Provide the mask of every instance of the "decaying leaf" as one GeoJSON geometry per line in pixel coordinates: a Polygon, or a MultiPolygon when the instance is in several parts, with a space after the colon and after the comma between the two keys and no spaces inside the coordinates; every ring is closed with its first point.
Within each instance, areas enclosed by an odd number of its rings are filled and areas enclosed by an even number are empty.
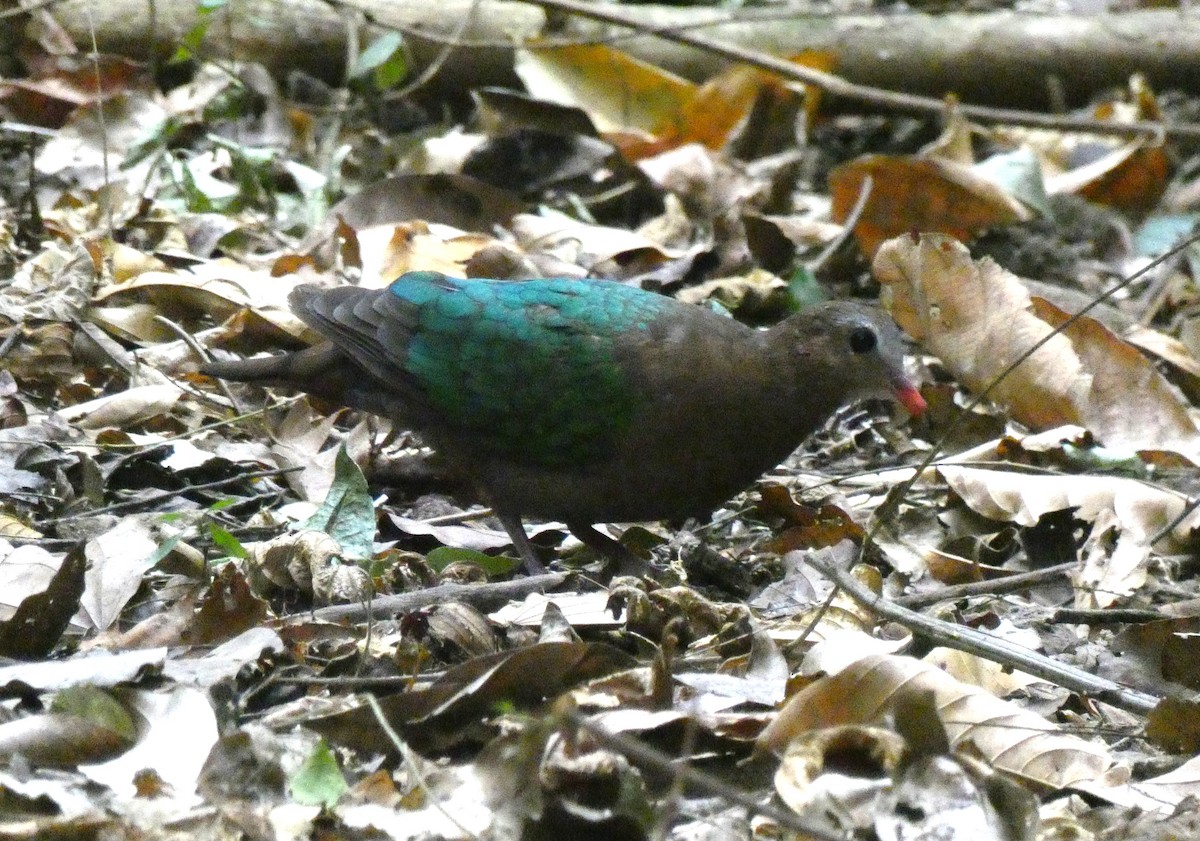
{"type": "Polygon", "coordinates": [[[1200,432],[1186,406],[1149,361],[1094,320],[1082,316],[1057,336],[1051,332],[1066,321],[1067,315],[1043,300],[1031,298],[1019,279],[987,258],[973,262],[966,247],[946,236],[925,235],[918,238],[898,237],[882,245],[873,265],[875,275],[885,287],[884,302],[902,327],[941,359],[963,385],[1005,407],[1015,419],[1038,430],[1070,423],[1085,426],[1106,445],[1115,447],[1174,450],[1194,460],[1200,459],[1200,432]],[[1007,369],[1036,344],[1045,343],[1011,372],[1007,369]]]}
{"type": "Polygon", "coordinates": [[[759,739],[759,746],[779,753],[799,735],[821,728],[854,723],[867,724],[883,721],[901,698],[932,691],[939,715],[954,746],[970,741],[984,758],[1010,773],[1044,784],[1059,787],[1083,780],[1099,780],[1114,764],[1106,749],[1084,740],[1057,732],[1056,728],[1044,719],[967,684],[960,683],[936,667],[911,658],[891,655],[871,655],[851,663],[796,693],[759,739]]]}
{"type": "Polygon", "coordinates": [[[937,231],[964,241],[982,229],[1032,218],[1030,211],[993,181],[974,172],[963,163],[931,157],[873,155],[860,158],[838,167],[830,174],[829,185],[833,200],[833,218],[841,223],[847,221],[869,179],[872,185],[866,203],[854,226],[854,233],[862,251],[869,256],[874,255],[884,241],[912,230],[937,231]]]}

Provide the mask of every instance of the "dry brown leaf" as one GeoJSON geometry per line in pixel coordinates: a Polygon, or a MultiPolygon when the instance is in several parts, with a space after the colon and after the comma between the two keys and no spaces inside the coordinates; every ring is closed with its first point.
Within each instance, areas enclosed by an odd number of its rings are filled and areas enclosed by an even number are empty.
{"type": "MultiPolygon", "coordinates": [[[[1187,407],[1150,361],[1135,348],[1115,335],[1097,320],[1083,316],[1064,328],[1063,334],[1068,337],[1086,372],[1092,377],[1084,413],[1086,424],[1104,443],[1112,445],[1126,444],[1137,449],[1171,449],[1193,458],[1200,450],[1200,433],[1187,407]]],[[[1032,302],[1034,314],[1052,327],[1061,327],[1070,316],[1044,299],[1033,297],[1032,302]]]]}
{"type": "Polygon", "coordinates": [[[932,691],[936,707],[953,746],[973,742],[980,755],[1000,769],[1057,788],[1080,781],[1100,779],[1114,763],[1106,748],[1058,732],[1051,722],[967,684],[960,683],[936,667],[908,657],[875,654],[853,662],[835,674],[824,677],[797,693],[759,738],[759,746],[781,753],[793,739],[812,730],[846,724],[879,724],[903,697],[917,698],[932,691]]]}
{"type": "MultiPolygon", "coordinates": [[[[588,680],[633,668],[636,664],[631,656],[607,644],[576,642],[540,643],[511,651],[477,657],[449,669],[427,689],[396,693],[379,700],[389,722],[403,733],[419,750],[443,749],[479,737],[480,719],[493,713],[499,705],[522,707],[538,704],[588,680]]],[[[364,706],[307,721],[309,727],[332,741],[370,751],[389,750],[391,745],[379,731],[378,723],[369,707],[364,706]]]]}
{"type": "MultiPolygon", "coordinates": [[[[1168,186],[1172,165],[1169,153],[1158,138],[1142,138],[1127,142],[1113,137],[1084,133],[1064,133],[1057,130],[1017,128],[999,128],[996,140],[1014,146],[1025,146],[1035,152],[1041,164],[1047,193],[1067,193],[1081,196],[1091,202],[1134,211],[1147,212],[1156,205],[1168,186]]],[[[1137,121],[1161,121],[1162,110],[1144,77],[1136,73],[1130,80],[1127,100],[1102,102],[1093,109],[1094,119],[1127,125],[1137,121]]]]}
{"type": "MultiPolygon", "coordinates": [[[[1038,684],[1045,685],[1045,681],[1024,672],[1013,670],[1003,665],[967,652],[946,648],[934,648],[922,659],[926,664],[936,666],[954,678],[979,688],[997,697],[1004,697],[1038,684]]],[[[1021,630],[1013,629],[1009,622],[1010,642],[1021,635],[1021,630]]],[[[1036,632],[1028,630],[1029,636],[1036,638],[1036,632]]]]}
{"type": "Polygon", "coordinates": [[[394,225],[388,224],[358,230],[357,235],[362,264],[363,286],[375,288],[382,287],[406,272],[420,270],[437,271],[447,275],[464,277],[466,264],[479,250],[498,243],[494,238],[481,234],[469,233],[443,225],[416,220],[394,225]]]}
{"type": "Polygon", "coordinates": [[[832,218],[840,224],[848,220],[869,176],[872,185],[870,194],[854,228],[854,234],[863,252],[872,256],[885,240],[914,230],[939,232],[964,240],[987,227],[1032,219],[1032,212],[994,182],[976,173],[969,166],[948,160],[910,156],[868,155],[839,166],[830,173],[829,184],[832,200],[832,218]]]}
{"type": "Polygon", "coordinates": [[[1200,620],[1193,618],[1173,618],[1133,625],[1120,632],[1112,641],[1113,650],[1119,653],[1126,666],[1125,679],[1136,685],[1161,687],[1167,693],[1179,693],[1180,687],[1192,690],[1200,689],[1200,620]]]}
{"type": "Polygon", "coordinates": [[[1136,325],[1123,333],[1123,339],[1146,353],[1154,355],[1176,369],[1176,376],[1186,378],[1186,385],[1181,385],[1188,394],[1200,393],[1200,362],[1185,342],[1151,328],[1136,325]]]}
{"type": "MultiPolygon", "coordinates": [[[[461,170],[465,157],[484,140],[483,136],[473,136],[461,144],[451,141],[451,145],[462,145],[462,156],[453,162],[425,161],[431,167],[428,173],[411,172],[376,181],[338,202],[327,215],[323,230],[341,241],[341,259],[347,265],[362,265],[355,251],[354,232],[374,228],[408,224],[423,225],[434,223],[465,231],[488,231],[509,221],[525,204],[508,191],[465,175],[447,174],[448,170],[461,170]]],[[[461,138],[461,134],[455,133],[450,137],[461,138]]]]}
{"type": "MultiPolygon", "coordinates": [[[[991,519],[1032,526],[1045,514],[1070,509],[1077,518],[1093,523],[1092,535],[1084,549],[1085,566],[1074,576],[1076,606],[1083,608],[1104,607],[1144,585],[1152,539],[1181,515],[1187,502],[1183,497],[1133,479],[1110,476],[1031,475],[1021,472],[970,468],[942,465],[937,469],[949,485],[972,510],[991,519]]],[[[1200,513],[1195,512],[1174,525],[1159,547],[1166,551],[1183,551],[1193,529],[1200,527],[1200,513]]]]}
{"type": "Polygon", "coordinates": [[[68,421],[83,429],[98,429],[108,427],[122,427],[169,412],[182,394],[181,389],[173,385],[149,385],[133,388],[62,409],[59,414],[68,421]]]}
{"type": "Polygon", "coordinates": [[[1185,405],[1147,359],[1094,320],[1081,317],[1061,334],[1050,336],[1054,327],[1065,322],[1067,315],[1041,299],[1032,299],[1020,280],[987,258],[973,262],[965,246],[942,235],[923,235],[918,239],[900,236],[882,245],[872,268],[884,287],[883,301],[901,326],[940,358],[965,387],[979,393],[993,385],[988,398],[1006,407],[1017,421],[1037,429],[1073,423],[1088,427],[1106,446],[1174,450],[1193,460],[1200,458],[1200,434],[1185,405]],[[996,379],[1029,348],[1050,335],[1045,344],[1000,381],[996,379]]]}
{"type": "MultiPolygon", "coordinates": [[[[1136,808],[1150,813],[1150,817],[1161,819],[1162,814],[1174,810],[1187,800],[1200,798],[1200,757],[1194,757],[1177,768],[1152,779],[1106,785],[1103,781],[1079,783],[1076,788],[1107,801],[1128,808],[1136,808]]],[[[1186,816],[1190,809],[1180,809],[1180,816],[1186,816]]],[[[1171,834],[1159,837],[1186,837],[1171,834]]]]}
{"type": "MultiPolygon", "coordinates": [[[[745,119],[761,90],[767,88],[776,99],[797,95],[778,75],[744,65],[734,65],[723,72],[705,81],[694,93],[690,100],[683,103],[678,114],[657,128],[660,149],[673,148],[689,142],[698,142],[713,150],[724,148],[735,130],[745,119]]],[[[832,71],[836,58],[828,51],[806,50],[787,59],[798,65],[826,72],[832,71]]],[[[820,89],[808,86],[805,90],[804,107],[811,121],[820,106],[820,89]]]]}
{"type": "Polygon", "coordinates": [[[37,321],[69,322],[83,317],[96,276],[94,260],[84,243],[80,242],[70,245],[49,241],[43,244],[39,252],[19,265],[0,291],[0,317],[14,323],[37,321]]]}
{"type": "Polygon", "coordinates": [[[696,84],[606,45],[541,45],[536,41],[527,41],[525,49],[516,50],[514,69],[531,95],[560,104],[578,107],[587,112],[599,131],[606,132],[632,129],[651,133],[679,114],[681,108],[695,96],[696,84]]]}
{"type": "MultiPolygon", "coordinates": [[[[302,338],[313,334],[291,311],[286,302],[287,295],[297,284],[314,279],[295,276],[272,277],[269,271],[251,269],[230,259],[219,259],[193,265],[186,270],[167,271],[147,271],[125,282],[109,284],[95,291],[94,300],[99,302],[127,292],[131,298],[146,299],[162,313],[171,315],[181,309],[207,313],[219,321],[229,317],[246,308],[254,317],[247,322],[247,331],[281,331],[285,337],[302,338]]],[[[278,341],[278,333],[273,338],[278,341]]]]}
{"type": "Polygon", "coordinates": [[[638,233],[624,229],[584,223],[560,214],[544,215],[520,214],[514,217],[512,227],[519,245],[527,251],[551,253],[570,262],[590,267],[619,256],[625,256],[633,252],[647,252],[654,262],[661,262],[682,256],[684,252],[667,248],[638,233]]]}
{"type": "Polygon", "coordinates": [[[1171,753],[1189,755],[1200,754],[1200,704],[1196,700],[1168,696],[1162,700],[1157,707],[1148,714],[1145,731],[1146,738],[1153,744],[1171,753]]]}
{"type": "Polygon", "coordinates": [[[714,299],[731,311],[738,313],[740,317],[751,318],[762,313],[783,311],[791,301],[787,283],[776,275],[761,269],[752,269],[748,274],[738,276],[715,278],[686,288],[677,295],[679,300],[689,303],[701,304],[714,299]]]}
{"type": "Polygon", "coordinates": [[[321,531],[306,529],[300,531],[283,534],[269,540],[243,545],[249,556],[245,560],[245,574],[255,595],[264,596],[279,591],[297,590],[312,595],[314,575],[326,568],[337,564],[342,554],[342,547],[334,538],[321,531]]]}
{"type": "Polygon", "coordinates": [[[1048,193],[1069,193],[1081,196],[1091,202],[1134,211],[1148,211],[1155,207],[1166,189],[1171,172],[1170,160],[1165,149],[1160,145],[1149,145],[1144,140],[1118,147],[1096,160],[1047,179],[1046,188],[1048,193]]]}
{"type": "Polygon", "coordinates": [[[952,95],[946,97],[946,111],[943,116],[944,125],[939,136],[919,150],[920,157],[950,161],[969,166],[975,163],[972,137],[974,133],[972,124],[963,116],[956,97],[952,95]]]}
{"type": "MultiPolygon", "coordinates": [[[[1044,514],[1070,509],[1080,519],[1093,523],[1103,512],[1114,512],[1123,531],[1142,540],[1147,540],[1171,523],[1184,511],[1187,501],[1184,497],[1137,480],[1113,476],[1095,476],[1033,475],[1023,472],[940,465],[937,471],[971,509],[990,519],[1014,522],[1022,526],[1034,526],[1044,514]]],[[[1186,519],[1176,524],[1165,537],[1167,549],[1181,550],[1188,542],[1192,531],[1200,526],[1200,512],[1192,512],[1186,519]]]]}
{"type": "MultiPolygon", "coordinates": [[[[853,803],[859,818],[855,823],[861,828],[882,810],[877,800],[889,787],[906,756],[906,743],[902,736],[884,728],[850,725],[824,729],[801,735],[789,743],[774,776],[775,789],[781,799],[797,814],[819,814],[829,808],[832,802],[853,803]],[[831,772],[836,774],[846,767],[854,767],[853,784],[847,785],[846,779],[832,780],[823,785],[821,778],[831,772]],[[863,793],[864,784],[874,797],[863,793]]],[[[847,837],[855,834],[847,831],[847,837]]]]}

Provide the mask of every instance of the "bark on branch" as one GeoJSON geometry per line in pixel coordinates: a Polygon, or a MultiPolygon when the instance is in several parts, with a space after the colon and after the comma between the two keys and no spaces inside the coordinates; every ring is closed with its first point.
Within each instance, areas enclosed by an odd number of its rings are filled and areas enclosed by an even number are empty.
{"type": "MultiPolygon", "coordinates": [[[[1196,93],[1200,83],[1200,15],[1157,9],[1085,17],[1032,15],[1009,12],[940,15],[909,14],[836,17],[799,15],[784,19],[749,19],[698,28],[698,23],[739,17],[712,9],[612,5],[652,27],[682,27],[740,46],[786,55],[809,49],[830,50],[838,56],[837,73],[852,82],[937,96],[954,91],[965,101],[1044,109],[1051,103],[1051,79],[1073,104],[1108,86],[1124,86],[1132,72],[1145,72],[1155,89],[1180,88],[1196,93]]],[[[460,36],[471,45],[449,51],[434,82],[443,90],[462,92],[465,86],[514,84],[511,44],[540,35],[600,40],[617,38],[617,46],[695,80],[715,73],[726,62],[703,51],[645,35],[628,37],[628,31],[612,25],[553,15],[549,32],[546,14],[536,5],[506,0],[438,0],[236,0],[215,16],[206,44],[216,55],[256,59],[278,74],[297,67],[331,81],[341,79],[353,38],[364,44],[377,28],[367,20],[406,31],[417,70],[433,61],[466,15],[473,17],[460,36]]],[[[101,49],[140,57],[169,55],[197,20],[196,0],[71,0],[54,8],[54,13],[80,44],[90,44],[92,24],[101,49]]]]}

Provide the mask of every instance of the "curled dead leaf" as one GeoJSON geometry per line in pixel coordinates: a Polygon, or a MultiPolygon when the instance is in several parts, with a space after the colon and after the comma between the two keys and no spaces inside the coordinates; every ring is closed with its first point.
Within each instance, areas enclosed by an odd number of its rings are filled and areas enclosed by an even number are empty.
{"type": "Polygon", "coordinates": [[[358,601],[370,595],[370,577],[358,567],[341,563],[342,546],[325,532],[306,530],[247,546],[246,574],[254,593],[261,596],[280,590],[297,590],[312,595],[317,603],[326,604],[358,601]]]}
{"type": "Polygon", "coordinates": [[[913,230],[936,231],[964,240],[985,228],[1031,219],[1031,211],[992,181],[959,162],[937,158],[909,156],[868,155],[839,166],[829,174],[829,184],[832,200],[832,218],[839,222],[847,221],[869,178],[872,188],[853,230],[862,251],[869,256],[874,254],[885,240],[913,230]]]}
{"type": "MultiPolygon", "coordinates": [[[[932,665],[906,656],[870,655],[851,662],[835,674],[824,676],[797,693],[758,739],[759,748],[779,753],[803,734],[826,727],[849,724],[873,724],[884,720],[904,697],[919,698],[930,692],[952,746],[973,742],[979,754],[1002,770],[1057,788],[1082,780],[1098,780],[1114,763],[1106,749],[1084,740],[1057,732],[1049,721],[967,684],[961,683],[932,665]]],[[[834,659],[844,659],[844,652],[836,652],[834,659]]]]}
{"type": "Polygon", "coordinates": [[[946,236],[926,234],[918,238],[898,237],[881,245],[872,269],[884,287],[883,302],[901,326],[941,360],[963,385],[1005,407],[1015,419],[1037,430],[1070,423],[1085,426],[1109,447],[1172,450],[1200,462],[1200,433],[1186,406],[1148,360],[1094,319],[1082,317],[1065,326],[1069,315],[1040,298],[1032,298],[1020,279],[986,258],[974,262],[965,246],[946,236]],[[1008,368],[1039,341],[1046,342],[1010,372],[1008,368]]]}

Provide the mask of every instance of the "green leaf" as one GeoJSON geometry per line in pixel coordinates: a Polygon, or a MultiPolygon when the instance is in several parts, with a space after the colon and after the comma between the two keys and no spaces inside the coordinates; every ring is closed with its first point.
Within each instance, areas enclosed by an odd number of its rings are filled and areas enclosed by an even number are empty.
{"type": "Polygon", "coordinates": [[[158,546],[157,548],[147,560],[147,568],[152,567],[156,565],[170,554],[170,553],[181,540],[182,535],[177,535],[168,539],[158,546]]]}
{"type": "Polygon", "coordinates": [[[332,807],[349,788],[339,768],[336,760],[325,741],[321,739],[312,752],[289,780],[289,790],[293,801],[303,805],[317,805],[327,808],[332,807]]]}
{"type": "Polygon", "coordinates": [[[427,554],[426,560],[434,571],[440,572],[453,563],[469,563],[480,567],[491,577],[510,573],[520,566],[521,560],[504,556],[491,556],[473,549],[442,546],[434,549],[427,554]]]}
{"type": "Polygon", "coordinates": [[[187,210],[194,212],[210,212],[215,210],[214,203],[199,188],[191,168],[185,162],[176,161],[171,168],[175,183],[185,202],[187,210]]]}
{"type": "Polygon", "coordinates": [[[117,734],[131,743],[137,738],[137,726],[129,711],[106,690],[90,685],[80,685],[65,689],[55,696],[50,706],[52,712],[67,715],[77,716],[117,734]]]}
{"type": "Polygon", "coordinates": [[[191,60],[199,51],[207,32],[210,21],[203,19],[183,35],[180,44],[170,59],[168,63],[179,63],[191,60]]]}
{"type": "Polygon", "coordinates": [[[790,308],[793,312],[800,311],[823,301],[828,297],[821,288],[814,275],[808,267],[801,265],[796,270],[788,281],[788,288],[790,301],[790,308]]]}
{"type": "Polygon", "coordinates": [[[348,455],[343,444],[339,449],[335,462],[334,479],[326,498],[318,510],[299,528],[323,531],[339,542],[347,558],[356,560],[369,558],[373,553],[373,544],[376,528],[375,511],[365,477],[357,465],[348,455]]]}
{"type": "Polygon", "coordinates": [[[408,75],[408,64],[407,59],[403,51],[399,50],[386,62],[375,69],[372,78],[376,89],[380,91],[387,91],[399,85],[408,75]]]}
{"type": "Polygon", "coordinates": [[[229,556],[241,559],[248,558],[248,553],[238,539],[225,529],[210,522],[208,529],[214,544],[229,556]]]}
{"type": "Polygon", "coordinates": [[[350,72],[350,77],[355,79],[376,75],[381,68],[398,63],[402,72],[400,78],[407,72],[403,36],[396,32],[389,32],[372,42],[359,56],[350,72]]]}

